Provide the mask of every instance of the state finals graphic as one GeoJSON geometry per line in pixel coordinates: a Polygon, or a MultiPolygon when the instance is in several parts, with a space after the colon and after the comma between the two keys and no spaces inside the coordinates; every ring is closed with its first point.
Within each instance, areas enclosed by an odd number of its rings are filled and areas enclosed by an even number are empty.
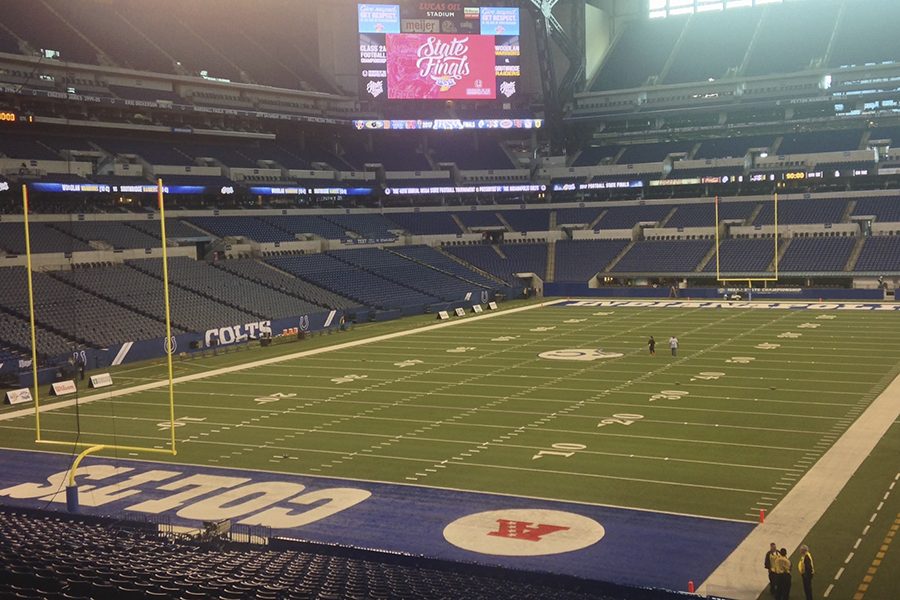
{"type": "Polygon", "coordinates": [[[363,97],[374,99],[494,100],[511,98],[517,94],[520,74],[519,9],[511,7],[465,7],[456,3],[402,4],[358,4],[358,21],[360,68],[360,92],[363,97]]]}
{"type": "Polygon", "coordinates": [[[464,99],[486,98],[491,99],[496,98],[496,80],[493,61],[494,41],[488,36],[425,35],[415,34],[390,34],[386,36],[387,58],[387,80],[388,98],[395,99],[464,99]]]}

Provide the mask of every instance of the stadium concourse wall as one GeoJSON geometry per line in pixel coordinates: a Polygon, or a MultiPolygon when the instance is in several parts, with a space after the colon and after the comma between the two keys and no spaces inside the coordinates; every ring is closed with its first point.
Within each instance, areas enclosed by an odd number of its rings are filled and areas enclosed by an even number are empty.
{"type": "MultiPolygon", "coordinates": [[[[544,295],[551,297],[592,297],[615,298],[670,298],[671,290],[669,286],[651,287],[610,287],[590,288],[587,283],[569,282],[544,283],[544,295]]],[[[754,299],[768,298],[814,300],[851,300],[884,301],[884,292],[880,289],[805,288],[799,287],[782,287],[774,286],[766,288],[752,288],[752,295],[754,299]]],[[[748,288],[738,285],[716,287],[692,287],[676,289],[679,299],[720,299],[724,293],[736,293],[746,296],[748,288]]]]}

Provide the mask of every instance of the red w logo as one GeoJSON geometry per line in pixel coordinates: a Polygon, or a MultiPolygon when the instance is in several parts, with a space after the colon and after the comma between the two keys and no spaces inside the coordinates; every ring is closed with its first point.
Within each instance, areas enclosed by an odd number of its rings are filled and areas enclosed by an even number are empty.
{"type": "Polygon", "coordinates": [[[539,524],[535,525],[529,522],[517,521],[513,521],[505,519],[498,519],[498,530],[490,532],[486,535],[507,538],[512,538],[536,542],[540,541],[543,536],[553,533],[570,529],[571,528],[567,527],[545,524],[539,524]]]}

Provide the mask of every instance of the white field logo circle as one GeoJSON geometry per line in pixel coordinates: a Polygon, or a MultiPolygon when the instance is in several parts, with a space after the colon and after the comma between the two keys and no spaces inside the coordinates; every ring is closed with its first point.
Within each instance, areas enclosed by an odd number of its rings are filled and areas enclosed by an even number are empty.
{"type": "Polygon", "coordinates": [[[473,514],[461,518],[444,527],[443,535],[448,542],[462,549],[483,554],[502,556],[540,556],[568,552],[585,548],[598,542],[605,534],[604,528],[595,520],[569,512],[539,509],[506,509],[473,514]]]}
{"type": "Polygon", "coordinates": [[[558,360],[589,361],[622,357],[623,353],[611,352],[605,351],[601,349],[562,349],[543,352],[538,355],[540,358],[558,360]]]}

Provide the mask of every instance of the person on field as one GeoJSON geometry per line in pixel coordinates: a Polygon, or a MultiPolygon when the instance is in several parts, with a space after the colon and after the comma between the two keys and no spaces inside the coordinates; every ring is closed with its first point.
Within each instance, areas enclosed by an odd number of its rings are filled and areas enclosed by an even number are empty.
{"type": "Polygon", "coordinates": [[[791,563],[787,556],[787,552],[785,548],[780,548],[778,557],[774,559],[774,568],[776,575],[776,600],[789,600],[791,585],[791,563]]]}
{"type": "Polygon", "coordinates": [[[649,349],[649,353],[651,356],[655,356],[655,347],[656,343],[654,337],[651,335],[647,343],[649,349]]]}
{"type": "Polygon", "coordinates": [[[673,336],[669,338],[669,344],[671,351],[672,357],[677,356],[677,351],[679,344],[677,337],[673,336]]]}
{"type": "Polygon", "coordinates": [[[776,574],[774,570],[774,563],[779,554],[776,544],[772,542],[764,558],[764,567],[767,571],[769,582],[769,593],[774,597],[776,596],[777,582],[776,574]]]}
{"type": "Polygon", "coordinates": [[[798,562],[798,570],[801,576],[806,600],[812,600],[813,596],[812,591],[812,580],[814,573],[814,563],[811,554],[807,545],[802,545],[799,550],[800,554],[798,562]]]}

